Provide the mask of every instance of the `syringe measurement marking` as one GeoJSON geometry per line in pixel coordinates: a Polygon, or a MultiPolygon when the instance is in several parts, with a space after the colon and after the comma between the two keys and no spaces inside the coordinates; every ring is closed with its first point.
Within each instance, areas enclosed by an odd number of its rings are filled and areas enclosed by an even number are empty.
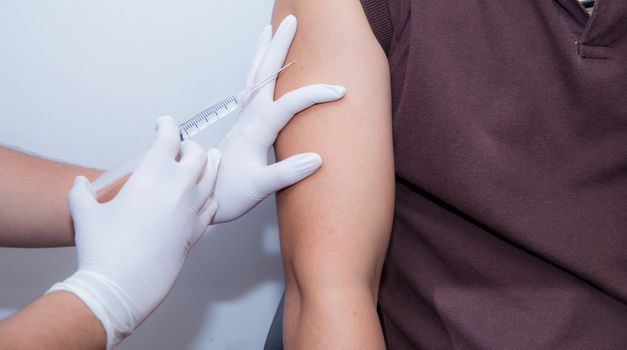
{"type": "Polygon", "coordinates": [[[182,125],[180,129],[182,140],[193,136],[201,132],[204,128],[220,119],[220,112],[222,109],[227,113],[230,111],[229,106],[234,103],[238,103],[236,99],[231,96],[224,101],[210,107],[198,115],[182,125]]]}

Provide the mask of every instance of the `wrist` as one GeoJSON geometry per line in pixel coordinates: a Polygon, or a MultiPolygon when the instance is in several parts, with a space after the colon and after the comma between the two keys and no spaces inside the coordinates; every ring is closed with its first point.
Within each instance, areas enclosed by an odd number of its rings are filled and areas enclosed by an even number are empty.
{"type": "Polygon", "coordinates": [[[106,333],[107,343],[107,350],[118,344],[133,331],[138,326],[139,322],[133,315],[138,315],[132,309],[132,304],[128,302],[128,297],[124,291],[106,277],[98,273],[87,271],[79,270],[64,281],[54,285],[45,293],[48,294],[57,291],[65,291],[73,294],[79,298],[91,311],[101,323],[106,333]]]}

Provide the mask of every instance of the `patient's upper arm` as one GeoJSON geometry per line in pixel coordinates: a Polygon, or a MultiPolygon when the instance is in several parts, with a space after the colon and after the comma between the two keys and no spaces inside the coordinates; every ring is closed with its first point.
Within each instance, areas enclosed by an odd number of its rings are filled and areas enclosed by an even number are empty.
{"type": "Polygon", "coordinates": [[[321,155],[324,163],[321,169],[308,179],[278,194],[278,209],[287,288],[297,288],[306,296],[349,285],[367,288],[371,293],[374,306],[382,264],[388,244],[394,203],[394,182],[389,71],[386,57],[371,30],[358,0],[278,0],[275,6],[274,24],[290,13],[296,15],[299,21],[298,32],[287,61],[297,60],[297,64],[281,75],[277,87],[276,98],[295,88],[314,83],[328,83],[346,86],[349,92],[342,101],[316,106],[300,114],[282,131],[275,146],[278,158],[282,159],[299,152],[314,151],[321,155]]]}

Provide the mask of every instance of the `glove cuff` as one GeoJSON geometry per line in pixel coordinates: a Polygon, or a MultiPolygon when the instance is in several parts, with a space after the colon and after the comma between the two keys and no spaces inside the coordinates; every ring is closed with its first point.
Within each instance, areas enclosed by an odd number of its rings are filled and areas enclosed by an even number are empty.
{"type": "Polygon", "coordinates": [[[133,332],[139,323],[132,315],[130,304],[126,302],[128,298],[124,292],[114,283],[104,276],[100,274],[88,271],[83,271],[79,270],[63,282],[58,283],[52,286],[45,294],[57,291],[65,291],[73,294],[83,301],[102,324],[105,330],[107,338],[107,342],[106,349],[109,350],[113,347],[119,344],[122,340],[133,332]]]}

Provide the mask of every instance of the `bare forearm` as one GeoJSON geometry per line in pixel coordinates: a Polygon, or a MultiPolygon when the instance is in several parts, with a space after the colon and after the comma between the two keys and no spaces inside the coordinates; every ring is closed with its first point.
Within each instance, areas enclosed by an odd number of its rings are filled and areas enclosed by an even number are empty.
{"type": "Polygon", "coordinates": [[[338,289],[325,288],[313,293],[299,291],[297,288],[289,288],[286,292],[286,309],[284,328],[286,349],[384,349],[385,346],[376,309],[376,302],[368,288],[346,286],[338,289]]]}
{"type": "Polygon", "coordinates": [[[336,166],[342,167],[331,160],[333,156],[324,158],[332,163],[325,163],[326,169],[303,185],[293,187],[278,196],[278,206],[282,248],[286,280],[286,293],[284,323],[284,339],[287,350],[340,349],[384,349],[383,335],[376,310],[376,306],[382,263],[386,250],[392,209],[389,180],[381,180],[380,189],[386,189],[384,194],[371,199],[361,198],[353,200],[353,196],[335,195],[331,193],[361,193],[359,181],[349,181],[332,175],[336,166]]]}
{"type": "Polygon", "coordinates": [[[101,171],[64,164],[39,158],[4,147],[0,147],[0,246],[11,247],[45,247],[68,246],[74,244],[72,223],[66,199],[74,179],[78,175],[83,175],[91,179],[97,178],[101,171]]]}
{"type": "Polygon", "coordinates": [[[18,349],[25,350],[35,349],[66,350],[79,350],[104,349],[106,341],[105,331],[100,322],[82,301],[72,294],[64,292],[54,292],[40,298],[5,321],[0,322],[0,350],[18,349]]]}

